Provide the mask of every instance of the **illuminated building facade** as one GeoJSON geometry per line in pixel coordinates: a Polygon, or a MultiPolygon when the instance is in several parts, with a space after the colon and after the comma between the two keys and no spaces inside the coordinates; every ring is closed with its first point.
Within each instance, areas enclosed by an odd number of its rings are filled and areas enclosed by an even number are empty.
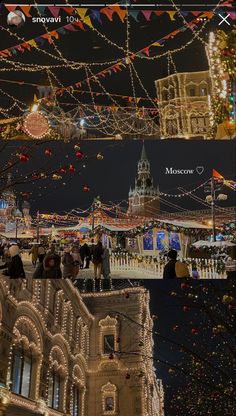
{"type": "Polygon", "coordinates": [[[0,361],[0,414],[14,416],[30,416],[34,415],[55,416],[63,415],[78,416],[163,416],[163,391],[161,381],[157,380],[153,365],[152,321],[149,309],[149,293],[146,289],[138,287],[115,290],[82,293],[68,280],[9,280],[3,277],[0,281],[0,320],[1,324],[0,361]]]}
{"type": "Polygon", "coordinates": [[[26,228],[30,228],[32,220],[30,213],[30,205],[28,201],[23,201],[21,211],[17,205],[17,199],[12,186],[11,187],[12,179],[11,174],[9,174],[7,179],[6,188],[2,193],[0,197],[0,232],[7,233],[15,230],[16,226],[16,218],[19,222],[18,227],[22,232],[26,228]]]}
{"type": "Polygon", "coordinates": [[[211,104],[210,100],[211,90],[211,80],[209,71],[199,71],[193,72],[175,73],[156,81],[156,86],[159,110],[160,128],[160,134],[162,139],[171,138],[181,138],[192,139],[196,138],[203,139],[211,139],[211,104]]]}

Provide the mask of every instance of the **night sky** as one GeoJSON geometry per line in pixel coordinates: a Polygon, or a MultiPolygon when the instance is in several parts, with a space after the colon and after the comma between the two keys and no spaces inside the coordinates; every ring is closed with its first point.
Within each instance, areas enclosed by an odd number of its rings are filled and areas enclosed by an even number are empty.
{"type": "MultiPolygon", "coordinates": [[[[106,62],[111,60],[124,58],[125,52],[107,43],[97,32],[87,28],[87,31],[68,32],[60,37],[55,43],[64,58],[78,62],[92,63],[97,62],[106,62]]],[[[171,21],[167,14],[159,16],[154,15],[148,23],[142,16],[137,23],[132,17],[130,21],[130,42],[129,49],[135,52],[158,40],[169,33],[183,26],[183,20],[179,17],[175,17],[176,21],[171,21]]],[[[45,71],[35,72],[2,72],[0,78],[18,81],[20,84],[8,84],[0,80],[0,88],[18,98],[27,104],[31,104],[37,89],[26,85],[22,87],[22,82],[48,85],[48,80],[45,71]]],[[[172,55],[177,71],[195,71],[207,69],[207,60],[203,44],[199,40],[195,40],[189,47],[172,55]]],[[[134,59],[134,65],[145,87],[151,95],[155,97],[155,90],[154,81],[167,75],[167,57],[152,61],[145,59],[134,59]]],[[[41,23],[32,23],[31,18],[27,18],[25,25],[21,28],[12,30],[13,36],[9,35],[5,30],[1,30],[1,43],[3,49],[19,44],[20,40],[16,36],[29,40],[45,33],[45,29],[41,23]]],[[[95,28],[109,39],[120,46],[125,47],[126,31],[126,24],[122,23],[115,14],[112,22],[103,16],[101,24],[95,22],[95,28]]],[[[102,83],[108,92],[128,95],[132,93],[129,71],[125,69],[122,71],[102,79],[102,83]]],[[[24,63],[47,65],[54,65],[62,63],[34,49],[30,52],[19,53],[10,59],[24,63]]],[[[54,69],[54,73],[60,82],[65,86],[83,80],[86,76],[85,69],[71,70],[69,64],[66,68],[54,69]]],[[[171,39],[167,40],[164,47],[151,49],[150,56],[167,52],[183,46],[192,38],[192,32],[187,30],[171,39]]],[[[207,24],[201,35],[206,42],[208,40],[209,32],[217,28],[220,20],[216,14],[207,24]]],[[[61,11],[62,23],[47,23],[49,30],[56,29],[66,24],[66,13],[61,11]]],[[[57,51],[46,41],[42,48],[47,52],[59,56],[57,51]]],[[[212,10],[212,6],[201,6],[202,2],[192,1],[195,10],[202,9],[212,10]]],[[[7,29],[6,19],[7,13],[5,9],[1,9],[0,14],[1,24],[7,29]]],[[[136,79],[133,79],[137,95],[146,96],[136,79]]],[[[105,65],[91,68],[95,73],[109,65],[105,65]]],[[[71,97],[64,93],[62,101],[71,102],[71,97]]],[[[1,62],[0,67],[11,68],[7,63],[1,62]]],[[[221,28],[227,31],[230,27],[224,23],[221,28]]],[[[185,17],[187,21],[193,20],[194,16],[190,15],[185,17]]],[[[8,105],[9,101],[6,97],[2,98],[4,104],[8,105]]],[[[39,16],[36,11],[32,9],[31,16],[39,16]]],[[[191,10],[191,7],[182,6],[181,10],[191,10]]],[[[92,89],[101,91],[93,82],[92,89]]],[[[167,9],[171,9],[170,2],[165,2],[167,9]]],[[[89,97],[82,97],[83,102],[89,101],[89,97]]],[[[216,1],[209,1],[209,5],[216,5],[216,1]]],[[[52,16],[49,12],[45,11],[45,16],[52,16]]],[[[59,85],[53,80],[54,86],[59,85]]],[[[109,103],[109,98],[104,101],[109,103]]],[[[186,3],[191,4],[191,0],[186,3]]]]}
{"type": "MultiPolygon", "coordinates": [[[[58,142],[52,143],[47,143],[32,151],[32,155],[28,163],[18,165],[19,172],[14,174],[16,178],[19,173],[24,176],[24,172],[32,172],[37,166],[47,172],[50,167],[68,166],[71,162],[78,170],[74,173],[67,173],[61,181],[44,180],[33,183],[29,182],[23,186],[16,187],[16,190],[23,192],[33,192],[29,200],[32,205],[32,212],[60,212],[69,211],[74,208],[88,208],[98,194],[104,203],[119,202],[128,198],[129,188],[134,186],[134,181],[137,171],[137,162],[141,156],[142,141],[138,141],[100,142],[83,142],[80,147],[86,157],[80,162],[75,156],[75,152],[72,143],[68,144],[58,142]],[[52,151],[52,156],[48,159],[44,154],[44,150],[49,147],[52,151]],[[83,187],[86,183],[90,188],[90,193],[83,192],[83,187]],[[105,158],[100,161],[95,158],[100,151],[105,158]]],[[[161,192],[180,193],[177,188],[182,185],[189,190],[194,188],[209,178],[213,168],[220,172],[227,179],[235,179],[235,143],[228,141],[221,142],[199,141],[146,141],[145,146],[147,154],[151,164],[151,172],[153,176],[155,185],[159,184],[161,192]],[[204,166],[204,171],[201,175],[197,173],[184,175],[165,174],[166,167],[177,169],[194,169],[198,166],[204,166]]],[[[176,200],[170,199],[168,200],[189,209],[200,209],[205,207],[187,197],[176,200]]],[[[9,151],[13,153],[19,149],[19,142],[11,142],[2,154],[2,160],[8,161],[9,151]]],[[[228,197],[227,201],[221,202],[221,206],[231,206],[235,205],[234,192],[227,188],[223,188],[228,197]]],[[[202,198],[206,198],[202,189],[196,192],[202,198]]],[[[163,211],[171,209],[162,205],[163,211]]]]}
{"type": "MultiPolygon", "coordinates": [[[[1,154],[1,167],[7,163],[11,154],[15,154],[23,146],[30,155],[30,161],[12,170],[13,178],[22,177],[37,169],[45,172],[72,164],[76,167],[76,173],[66,174],[61,181],[44,180],[15,187],[17,192],[28,192],[33,214],[39,211],[64,213],[76,208],[86,209],[91,205],[93,198],[99,195],[102,201],[117,203],[128,198],[129,187],[133,187],[143,142],[139,140],[114,142],[96,141],[90,142],[82,141],[81,148],[85,156],[81,162],[75,159],[74,143],[54,142],[46,142],[32,151],[28,149],[33,144],[15,142],[11,142],[1,154]],[[47,148],[52,149],[52,156],[48,159],[43,152],[47,148]],[[101,161],[97,160],[96,156],[100,151],[105,158],[101,161]],[[85,184],[91,188],[89,193],[82,192],[85,184]]],[[[210,178],[213,168],[220,172],[226,179],[236,180],[235,165],[235,141],[166,141],[146,141],[145,145],[155,185],[159,185],[162,192],[179,193],[178,187],[182,186],[189,191],[210,178]],[[204,166],[204,172],[200,175],[196,173],[192,175],[165,175],[165,167],[177,169],[196,169],[197,166],[204,166]]],[[[184,314],[182,308],[187,300],[169,295],[173,291],[182,295],[179,282],[145,281],[145,285],[151,292],[151,313],[157,315],[154,328],[164,336],[185,343],[192,343],[190,332],[193,327],[207,327],[205,316],[199,315],[195,309],[191,309],[188,314],[184,314]],[[173,333],[173,328],[176,324],[182,328],[177,334],[173,333]]],[[[65,59],[88,63],[109,61],[124,58],[124,52],[106,43],[95,31],[89,29],[85,31],[69,32],[55,42],[65,59]]],[[[12,66],[0,60],[0,88],[29,106],[38,92],[36,87],[27,86],[27,82],[48,85],[47,72],[1,71],[12,66]],[[3,80],[16,80],[19,84],[9,84],[3,80]]],[[[147,22],[143,16],[138,23],[130,19],[130,50],[137,51],[184,25],[179,17],[173,23],[166,14],[147,22]]],[[[196,39],[188,48],[172,56],[178,72],[196,71],[208,69],[204,46],[196,39]]],[[[153,61],[135,59],[134,65],[145,87],[151,96],[155,97],[154,80],[168,75],[166,57],[153,61]]],[[[178,413],[175,408],[174,395],[185,382],[181,377],[171,377],[166,366],[159,363],[155,365],[158,377],[163,380],[165,392],[165,416],[187,416],[187,412],[178,413]]],[[[0,27],[0,35],[1,50],[21,43],[17,36],[26,40],[34,38],[46,32],[42,24],[32,24],[28,17],[26,24],[11,36],[0,27]]],[[[126,26],[115,16],[112,23],[106,18],[102,18],[102,25],[96,24],[96,28],[114,42],[124,48],[126,36],[126,26]]],[[[131,95],[132,91],[128,71],[125,70],[102,79],[102,84],[111,93],[131,95]]],[[[155,357],[177,363],[182,356],[177,349],[155,336],[155,357]]],[[[31,64],[52,65],[60,62],[35,50],[30,52],[20,53],[9,59],[31,64]]],[[[72,70],[68,65],[65,69],[55,69],[54,74],[65,87],[86,78],[84,69],[72,70]]],[[[164,47],[150,52],[150,56],[184,46],[191,38],[191,32],[187,31],[167,41],[164,47]]],[[[216,293],[225,294],[227,282],[196,282],[192,284],[205,300],[206,295],[205,286],[214,284],[216,293]]],[[[204,209],[202,205],[188,198],[169,200],[187,209],[204,209]]],[[[218,28],[219,17],[215,16],[207,25],[201,37],[207,42],[209,32],[218,28]]],[[[213,345],[208,331],[198,331],[195,347],[199,349],[204,339],[209,341],[209,349],[213,345]]],[[[235,205],[233,191],[224,189],[228,196],[228,200],[220,203],[223,207],[235,205]]],[[[0,25],[6,28],[6,9],[0,8],[0,25]]],[[[13,101],[0,94],[1,107],[10,107],[13,101]]],[[[66,24],[66,14],[62,12],[63,22],[59,24],[47,24],[50,31],[66,24]]],[[[58,53],[46,41],[42,49],[55,55],[58,53]]],[[[136,96],[145,95],[135,79],[136,96]]],[[[194,0],[194,10],[198,9],[203,2],[194,0]]],[[[97,72],[108,65],[91,67],[93,71],[97,72]]],[[[110,104],[109,98],[96,102],[103,104],[110,104]]],[[[201,190],[196,194],[204,199],[206,194],[201,190]]],[[[65,93],[63,101],[70,102],[71,98],[65,93]]],[[[23,115],[14,110],[10,115],[23,115]]],[[[222,29],[229,30],[228,25],[221,25],[222,29]]],[[[187,21],[193,20],[193,16],[186,16],[187,21]]],[[[89,97],[83,97],[84,102],[89,102],[89,97]]],[[[221,414],[229,415],[221,408],[221,414]]],[[[36,11],[32,11],[32,16],[37,16],[36,11]]],[[[162,210],[171,210],[162,205],[162,210]]],[[[216,298],[220,305],[220,298],[217,294],[216,298]]],[[[171,2],[166,2],[169,10],[171,2]]],[[[92,85],[93,90],[99,87],[92,85]]],[[[210,5],[217,1],[209,1],[210,5]]],[[[54,87],[58,85],[54,80],[54,87]]]]}
{"type": "MultiPolygon", "coordinates": [[[[62,142],[48,143],[33,152],[27,166],[21,165],[15,175],[25,175],[37,166],[46,171],[73,163],[77,169],[77,173],[64,176],[63,181],[53,182],[48,180],[35,184],[27,184],[18,189],[23,192],[33,192],[30,198],[33,212],[55,211],[59,212],[68,211],[75,207],[87,208],[95,196],[100,195],[103,202],[126,200],[130,186],[134,184],[138,159],[141,152],[141,142],[83,142],[81,148],[88,159],[82,163],[75,160],[73,146],[62,142]],[[44,147],[50,147],[53,151],[53,156],[46,160],[43,153],[44,147]],[[101,151],[105,157],[103,161],[96,161],[96,154],[101,151]],[[86,183],[92,191],[85,194],[82,190],[86,183]]],[[[235,171],[234,143],[227,142],[223,143],[169,141],[165,142],[148,142],[146,146],[152,169],[155,184],[159,184],[161,191],[177,193],[177,186],[183,185],[191,189],[209,177],[213,168],[219,170],[226,178],[234,179],[235,171]],[[182,168],[195,168],[202,165],[205,169],[203,175],[164,175],[165,167],[182,168]]],[[[99,34],[87,27],[86,31],[80,30],[62,35],[54,42],[65,59],[87,63],[102,62],[124,58],[124,52],[113,46],[109,46],[99,34]]],[[[137,51],[184,25],[181,18],[176,16],[173,22],[166,14],[152,17],[148,23],[142,15],[137,23],[132,17],[130,21],[130,51],[137,51]]],[[[27,83],[48,84],[46,71],[27,72],[10,70],[0,73],[0,88],[29,105],[32,104],[34,94],[38,94],[37,87],[27,86],[27,83]],[[9,84],[2,80],[14,80],[19,84],[9,84]]],[[[196,39],[191,45],[182,51],[172,55],[177,71],[207,70],[207,60],[203,44],[196,39]]],[[[152,97],[156,97],[154,80],[167,75],[167,57],[153,61],[142,59],[135,59],[134,65],[145,87],[152,97]]],[[[31,18],[27,18],[25,25],[18,29],[12,29],[13,37],[2,28],[1,33],[1,43],[3,49],[21,43],[19,38],[32,39],[46,32],[41,23],[32,23],[31,18]]],[[[114,14],[112,22],[102,16],[102,24],[95,23],[95,28],[120,46],[125,47],[126,25],[114,14]]],[[[125,69],[120,72],[104,78],[100,80],[108,92],[121,94],[132,95],[129,71],[125,69]]],[[[70,65],[65,68],[52,69],[60,83],[53,82],[55,87],[61,85],[68,86],[87,77],[84,69],[71,70],[70,65]]],[[[19,53],[9,60],[32,64],[54,65],[62,63],[34,49],[29,52],[19,53]]],[[[164,47],[151,49],[150,56],[184,46],[191,38],[191,31],[186,31],[167,41],[164,47]]],[[[209,31],[217,29],[219,22],[219,17],[215,16],[206,26],[202,34],[203,39],[207,42],[209,31]]],[[[187,209],[202,208],[197,203],[187,199],[179,201],[187,209]]],[[[50,31],[66,24],[66,13],[61,11],[62,23],[47,24],[50,31]]],[[[194,9],[211,10],[216,1],[209,2],[209,6],[204,6],[199,2],[194,1],[194,9]]],[[[58,52],[46,41],[42,49],[58,57],[58,52]]],[[[4,8],[0,8],[0,17],[3,27],[7,28],[6,20],[7,12],[4,8]]],[[[21,146],[28,146],[28,143],[16,143],[12,142],[9,149],[15,153],[21,146]]],[[[1,94],[1,104],[5,107],[12,105],[12,100],[1,94]]],[[[137,96],[146,96],[135,78],[135,88],[137,96]]],[[[112,104],[107,96],[105,99],[96,98],[96,104],[112,104]]],[[[70,103],[74,101],[68,94],[64,94],[60,101],[70,103]]],[[[91,98],[86,95],[78,97],[84,102],[91,102],[91,98]]],[[[233,205],[232,192],[229,192],[229,200],[223,204],[233,205]]],[[[91,67],[95,73],[108,66],[91,67]]],[[[0,70],[11,66],[2,60],[0,70]]],[[[1,156],[6,163],[9,150],[1,156]]],[[[38,16],[36,9],[31,9],[32,16],[38,16]]],[[[192,14],[185,17],[188,22],[193,19],[192,14]]],[[[191,10],[191,7],[182,6],[181,10],[191,10]]],[[[93,82],[92,89],[98,91],[99,89],[93,82]]],[[[12,115],[20,115],[13,108],[12,115]]],[[[46,10],[44,16],[53,16],[46,10]]],[[[170,10],[171,2],[165,2],[170,10]]],[[[228,30],[226,23],[222,29],[228,30]]],[[[82,89],[89,89],[85,84],[82,89]]]]}

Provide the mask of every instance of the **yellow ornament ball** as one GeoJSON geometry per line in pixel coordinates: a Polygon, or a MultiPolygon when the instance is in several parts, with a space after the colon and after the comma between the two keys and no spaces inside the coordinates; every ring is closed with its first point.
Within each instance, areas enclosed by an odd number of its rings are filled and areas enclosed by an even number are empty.
{"type": "Polygon", "coordinates": [[[99,152],[96,157],[98,161],[99,160],[103,160],[104,158],[104,156],[99,152]]]}

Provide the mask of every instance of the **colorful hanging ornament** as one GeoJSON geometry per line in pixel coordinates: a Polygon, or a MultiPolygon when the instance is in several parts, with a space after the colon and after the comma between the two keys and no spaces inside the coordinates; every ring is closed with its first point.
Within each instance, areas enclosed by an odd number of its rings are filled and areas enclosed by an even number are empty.
{"type": "Polygon", "coordinates": [[[83,159],[84,155],[85,154],[81,151],[77,151],[76,153],[76,157],[79,159],[83,159]]]}
{"type": "Polygon", "coordinates": [[[99,160],[103,160],[104,158],[104,156],[99,152],[96,157],[98,161],[99,160]]]}
{"type": "Polygon", "coordinates": [[[185,289],[189,288],[189,285],[186,283],[181,283],[181,289],[185,289]]]}
{"type": "Polygon", "coordinates": [[[30,112],[25,118],[23,122],[23,130],[26,134],[32,138],[36,139],[40,139],[48,135],[50,131],[50,127],[46,116],[40,112],[36,111],[37,112],[30,112]]]}
{"type": "Polygon", "coordinates": [[[84,185],[83,190],[85,192],[89,192],[90,191],[90,187],[88,185],[84,185]]]}
{"type": "Polygon", "coordinates": [[[20,161],[25,162],[27,162],[29,159],[29,155],[24,153],[20,153],[19,156],[20,161]]]}
{"type": "Polygon", "coordinates": [[[46,148],[44,152],[45,156],[52,156],[52,150],[50,148],[46,148]]]}
{"type": "Polygon", "coordinates": [[[53,180],[58,180],[62,179],[62,176],[57,174],[53,174],[52,177],[53,180]]]}
{"type": "Polygon", "coordinates": [[[71,172],[75,172],[76,171],[75,167],[71,164],[70,164],[68,169],[70,173],[71,172]]]}
{"type": "Polygon", "coordinates": [[[64,168],[60,168],[59,171],[59,173],[64,174],[66,174],[66,169],[64,168]]]}

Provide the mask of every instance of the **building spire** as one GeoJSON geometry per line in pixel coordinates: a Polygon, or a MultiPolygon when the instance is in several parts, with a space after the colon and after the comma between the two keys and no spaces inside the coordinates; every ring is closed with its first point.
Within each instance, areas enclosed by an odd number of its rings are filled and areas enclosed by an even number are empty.
{"type": "Polygon", "coordinates": [[[141,160],[149,160],[147,158],[146,151],[144,143],[144,140],[143,143],[141,156],[141,160]]]}

